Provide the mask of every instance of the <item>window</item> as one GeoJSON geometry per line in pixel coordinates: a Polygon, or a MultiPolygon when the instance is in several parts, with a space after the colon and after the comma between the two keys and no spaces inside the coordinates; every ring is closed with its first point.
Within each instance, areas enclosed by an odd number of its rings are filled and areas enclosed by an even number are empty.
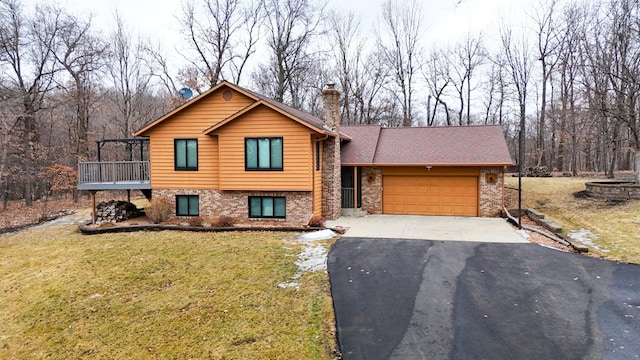
{"type": "Polygon", "coordinates": [[[199,216],[199,195],[176,195],[176,216],[199,216]]]}
{"type": "Polygon", "coordinates": [[[286,218],[286,204],[285,197],[264,197],[254,196],[249,198],[249,218],[286,218]]]}
{"type": "Polygon", "coordinates": [[[245,166],[246,170],[283,170],[283,138],[279,137],[275,138],[245,138],[245,166]]]}
{"type": "Polygon", "coordinates": [[[198,170],[198,148],[197,139],[174,139],[174,148],[175,170],[198,170]]]}
{"type": "Polygon", "coordinates": [[[320,164],[321,160],[320,155],[320,142],[318,141],[316,141],[315,146],[315,170],[318,171],[320,170],[320,164]]]}

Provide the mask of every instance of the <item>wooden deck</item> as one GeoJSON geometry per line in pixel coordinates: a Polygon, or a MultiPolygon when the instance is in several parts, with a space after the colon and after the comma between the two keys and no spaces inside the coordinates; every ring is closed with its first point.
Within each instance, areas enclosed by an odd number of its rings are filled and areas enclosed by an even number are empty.
{"type": "Polygon", "coordinates": [[[149,161],[120,161],[116,162],[82,162],[78,164],[78,190],[87,190],[91,191],[108,190],[138,190],[151,189],[150,178],[150,165],[149,161]]]}

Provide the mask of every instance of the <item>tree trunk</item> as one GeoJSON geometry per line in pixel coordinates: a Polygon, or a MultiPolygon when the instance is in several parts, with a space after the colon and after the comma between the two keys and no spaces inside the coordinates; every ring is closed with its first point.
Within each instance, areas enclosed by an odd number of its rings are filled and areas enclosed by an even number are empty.
{"type": "Polygon", "coordinates": [[[638,184],[640,184],[640,150],[637,150],[635,156],[635,182],[638,184]]]}

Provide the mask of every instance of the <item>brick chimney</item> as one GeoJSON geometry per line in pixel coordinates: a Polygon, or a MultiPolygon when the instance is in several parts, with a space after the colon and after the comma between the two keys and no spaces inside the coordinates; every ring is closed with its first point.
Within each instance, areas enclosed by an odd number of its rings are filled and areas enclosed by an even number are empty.
{"type": "Polygon", "coordinates": [[[322,118],[327,126],[332,130],[339,131],[340,117],[340,108],[339,101],[340,95],[339,91],[335,89],[335,84],[330,83],[326,85],[326,88],[322,91],[323,103],[323,109],[322,118]]]}
{"type": "Polygon", "coordinates": [[[322,93],[323,101],[322,119],[325,123],[326,127],[335,132],[335,136],[331,136],[323,141],[323,155],[322,196],[323,216],[329,219],[335,219],[339,217],[341,213],[341,168],[339,128],[340,122],[340,107],[339,103],[340,93],[335,88],[335,84],[328,84],[322,93]]]}

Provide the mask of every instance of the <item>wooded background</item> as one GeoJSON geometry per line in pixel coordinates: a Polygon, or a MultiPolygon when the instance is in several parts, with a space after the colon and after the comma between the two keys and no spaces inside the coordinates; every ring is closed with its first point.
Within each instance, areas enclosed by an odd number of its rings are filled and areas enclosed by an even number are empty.
{"type": "MultiPolygon", "coordinates": [[[[454,44],[429,46],[422,41],[429,30],[428,11],[419,0],[388,0],[382,4],[375,29],[366,29],[356,14],[335,12],[314,0],[182,0],[182,12],[176,15],[184,41],[179,62],[174,62],[176,49],[164,50],[160,39],[144,39],[115,15],[111,33],[97,28],[91,21],[55,4],[28,6],[18,0],[0,0],[0,190],[4,206],[12,199],[24,199],[26,204],[50,194],[73,192],[78,161],[96,160],[94,140],[131,137],[132,132],[184,102],[177,94],[185,86],[200,94],[225,79],[319,116],[322,87],[333,82],[341,92],[341,117],[344,124],[379,124],[383,126],[452,126],[500,123],[504,130],[515,162],[522,146],[524,166],[544,166],[561,172],[603,172],[612,177],[615,170],[632,170],[634,155],[640,148],[640,5],[638,0],[580,1],[541,0],[526,17],[527,22],[516,26],[503,21],[488,33],[475,33],[454,44]],[[527,143],[517,142],[521,128],[527,143]]],[[[115,147],[108,160],[124,160],[129,152],[115,147]]]]}

